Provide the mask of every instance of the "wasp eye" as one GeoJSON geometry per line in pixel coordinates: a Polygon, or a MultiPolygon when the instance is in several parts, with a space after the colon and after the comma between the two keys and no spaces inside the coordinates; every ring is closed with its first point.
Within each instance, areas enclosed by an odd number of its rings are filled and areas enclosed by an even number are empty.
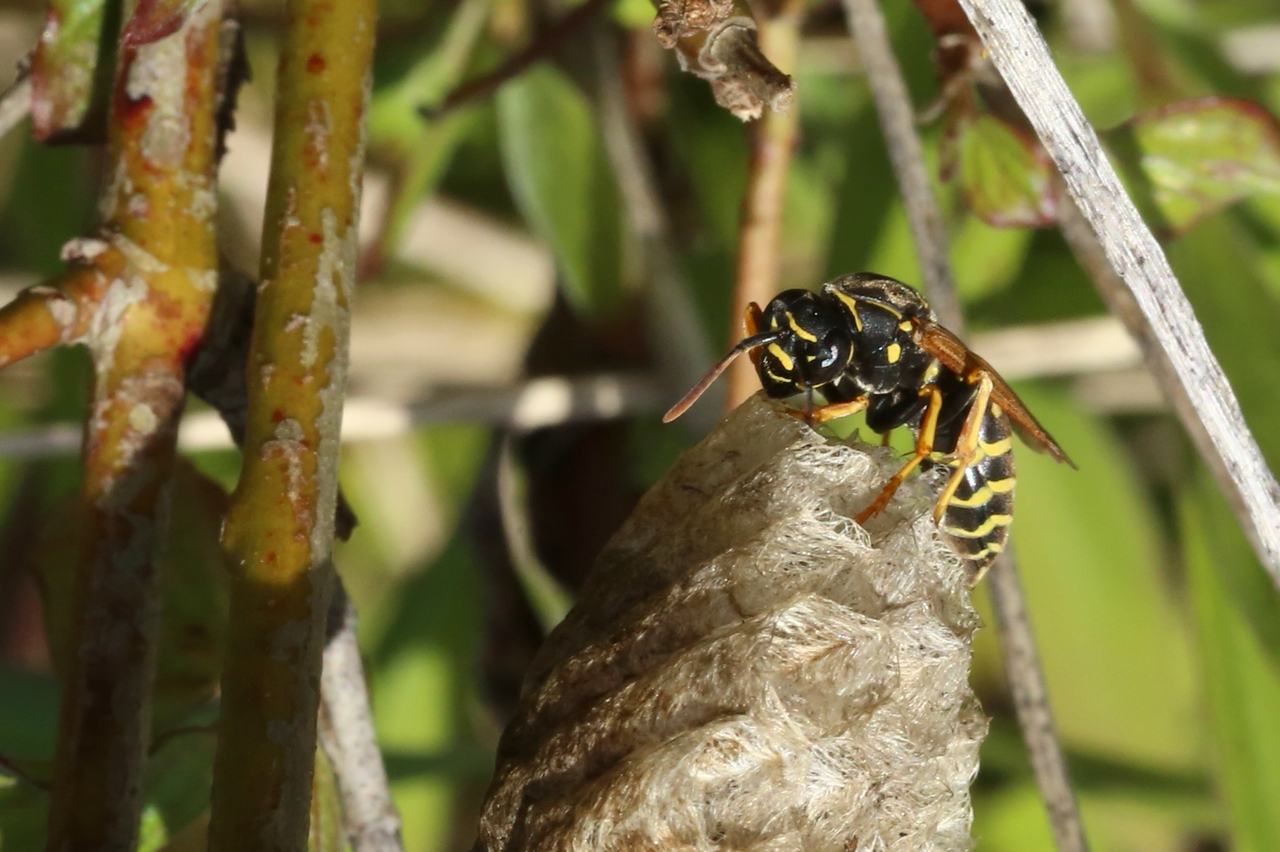
{"type": "Polygon", "coordinates": [[[852,343],[846,335],[834,332],[826,334],[814,347],[813,360],[808,362],[807,378],[811,384],[818,385],[833,381],[839,377],[849,363],[852,343]]]}

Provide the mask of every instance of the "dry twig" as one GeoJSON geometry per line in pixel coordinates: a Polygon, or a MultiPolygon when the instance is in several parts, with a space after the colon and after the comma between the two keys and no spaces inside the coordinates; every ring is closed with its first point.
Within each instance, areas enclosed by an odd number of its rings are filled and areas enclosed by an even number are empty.
{"type": "Polygon", "coordinates": [[[357,619],[354,607],[339,582],[336,587],[330,609],[329,637],[324,651],[321,684],[322,710],[320,720],[320,739],[337,778],[342,804],[344,829],[354,852],[399,852],[402,848],[399,815],[391,798],[386,772],[376,737],[356,632],[357,619]]]}
{"type": "MultiPolygon", "coordinates": [[[[730,343],[736,343],[744,334],[742,319],[750,303],[767,304],[780,289],[780,233],[787,177],[797,139],[798,109],[770,110],[751,129],[752,150],[739,230],[729,334],[730,343]]],[[[804,3],[785,0],[773,15],[761,23],[760,44],[769,56],[785,68],[794,67],[799,40],[804,3]]],[[[758,389],[759,384],[750,360],[740,359],[728,371],[726,407],[736,407],[758,389]]]]}
{"type": "Polygon", "coordinates": [[[360,189],[376,10],[374,0],[291,0],[279,71],[276,121],[263,248],[261,283],[249,353],[248,410],[241,477],[224,525],[223,540],[233,563],[230,637],[222,682],[222,703],[208,845],[212,851],[301,849],[306,843],[314,766],[321,655],[330,595],[340,422],[346,378],[350,295],[354,286],[360,189]]]}
{"type": "Polygon", "coordinates": [[[994,563],[989,574],[988,585],[1000,635],[1006,670],[1018,720],[1031,760],[1034,772],[1060,852],[1087,852],[1088,846],[1065,759],[1057,738],[1049,699],[1012,547],[994,563]]]}
{"type": "Polygon", "coordinates": [[[843,0],[847,21],[865,70],[886,140],[886,145],[902,195],[921,268],[925,293],[942,323],[958,334],[964,331],[963,315],[950,269],[947,238],[941,212],[935,198],[920,139],[916,129],[916,116],[904,78],[893,52],[886,25],[877,0],[843,0]]]}
{"type": "Polygon", "coordinates": [[[1280,588],[1280,490],[1243,418],[1240,407],[1161,248],[1123,188],[1096,136],[1058,71],[1033,20],[1018,0],[959,0],[989,54],[1062,176],[1068,192],[1096,237],[1107,260],[1136,302],[1142,321],[1134,336],[1152,351],[1158,346],[1172,366],[1172,374],[1153,360],[1153,373],[1163,382],[1175,382],[1179,390],[1165,386],[1181,416],[1199,421],[1188,432],[1207,435],[1207,445],[1198,446],[1212,469],[1229,474],[1221,484],[1261,562],[1280,588]],[[1184,393],[1190,405],[1177,404],[1184,393]]]}
{"type": "MultiPolygon", "coordinates": [[[[963,314],[950,272],[945,233],[914,126],[914,111],[883,21],[874,0],[845,0],[850,25],[871,78],[871,84],[907,209],[923,270],[931,277],[928,295],[931,300],[942,298],[941,305],[934,306],[943,322],[962,334],[963,314]]],[[[1013,554],[1010,549],[992,568],[993,601],[1006,645],[1006,674],[1013,694],[1020,727],[1032,760],[1038,788],[1049,814],[1055,838],[1060,852],[1085,852],[1087,844],[1067,768],[1054,727],[1046,687],[1013,554]]]]}

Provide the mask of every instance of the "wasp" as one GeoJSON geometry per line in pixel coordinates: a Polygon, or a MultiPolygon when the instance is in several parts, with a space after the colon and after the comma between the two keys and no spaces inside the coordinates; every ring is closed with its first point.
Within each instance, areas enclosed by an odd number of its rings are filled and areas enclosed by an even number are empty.
{"type": "Polygon", "coordinates": [[[923,297],[905,283],[877,274],[864,272],[835,279],[816,292],[794,288],[780,293],[762,310],[753,302],[746,312],[747,336],[663,417],[667,423],[684,413],[738,356],[749,351],[767,395],[778,399],[804,394],[804,408],[796,414],[809,422],[822,422],[864,411],[868,428],[887,437],[892,429],[907,426],[915,436],[915,452],[855,520],[861,525],[884,509],[905,479],[918,467],[947,466],[951,472],[934,509],[934,519],[955,551],[970,564],[976,582],[1005,547],[1012,519],[1015,477],[1012,436],[1015,431],[1027,445],[1075,468],[1070,459],[994,369],[940,323],[923,297]],[[814,393],[821,394],[823,404],[814,406],[814,393]]]}

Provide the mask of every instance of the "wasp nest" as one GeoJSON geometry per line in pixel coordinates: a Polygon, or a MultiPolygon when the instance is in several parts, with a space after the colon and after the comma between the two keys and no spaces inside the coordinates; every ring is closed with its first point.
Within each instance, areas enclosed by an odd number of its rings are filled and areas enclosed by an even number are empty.
{"type": "Polygon", "coordinates": [[[654,487],[604,550],[573,611],[548,639],[534,663],[516,716],[503,736],[495,775],[482,815],[477,849],[498,852],[636,850],[833,850],[966,850],[971,848],[969,785],[987,723],[968,684],[971,637],[978,624],[962,567],[935,535],[929,511],[939,482],[926,476],[904,486],[889,508],[863,530],[851,520],[901,462],[885,449],[828,441],[760,396],[740,407],[654,487]]]}

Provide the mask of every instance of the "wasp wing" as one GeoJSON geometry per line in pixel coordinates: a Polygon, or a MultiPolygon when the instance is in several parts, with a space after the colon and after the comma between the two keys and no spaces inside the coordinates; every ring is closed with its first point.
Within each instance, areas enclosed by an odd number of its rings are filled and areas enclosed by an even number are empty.
{"type": "Polygon", "coordinates": [[[913,317],[913,340],[923,349],[938,360],[941,364],[966,380],[978,373],[984,373],[990,376],[992,383],[992,400],[1001,407],[1011,420],[1013,428],[1023,442],[1036,451],[1048,453],[1056,460],[1077,468],[1067,455],[991,365],[971,350],[954,334],[936,322],[920,317],[913,317]]]}

